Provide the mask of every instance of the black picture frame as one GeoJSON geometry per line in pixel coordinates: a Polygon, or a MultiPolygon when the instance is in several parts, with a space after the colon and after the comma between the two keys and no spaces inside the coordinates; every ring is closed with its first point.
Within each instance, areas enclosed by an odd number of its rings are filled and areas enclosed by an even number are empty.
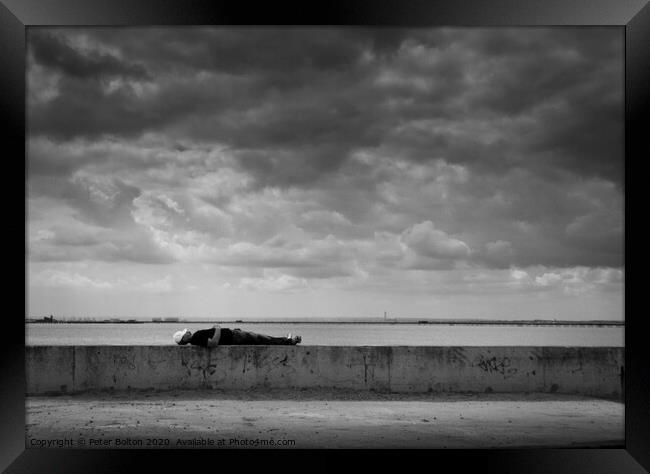
{"type": "MultiPolygon", "coordinates": [[[[304,4],[223,0],[139,0],[0,0],[0,110],[5,148],[12,151],[4,156],[6,174],[2,189],[7,217],[5,254],[10,258],[6,291],[12,304],[3,319],[1,417],[0,428],[0,467],[9,472],[129,472],[135,462],[146,461],[148,470],[157,467],[184,469],[188,463],[214,462],[210,451],[180,450],[115,450],[25,449],[25,410],[24,321],[26,298],[19,300],[20,285],[25,295],[25,262],[15,249],[25,244],[26,228],[16,224],[22,219],[26,226],[26,199],[22,208],[18,203],[21,190],[26,192],[25,124],[25,31],[28,26],[121,25],[268,25],[499,26],[603,25],[624,27],[626,48],[625,69],[625,254],[639,246],[632,243],[638,233],[642,233],[643,223],[632,219],[630,206],[643,204],[644,162],[650,155],[646,125],[650,92],[650,7],[647,0],[479,0],[463,1],[403,0],[326,0],[304,4]],[[18,179],[23,156],[25,182],[18,179]],[[24,271],[22,280],[18,276],[20,267],[24,271]]],[[[625,259],[626,278],[625,293],[625,449],[566,449],[448,450],[420,452],[418,457],[429,464],[453,463],[455,471],[471,466],[495,472],[614,473],[650,471],[650,379],[648,375],[649,347],[643,330],[645,314],[629,310],[640,297],[633,290],[635,279],[645,268],[645,255],[625,259]]],[[[219,452],[219,457],[250,466],[252,452],[219,452]]],[[[288,469],[312,468],[315,458],[293,453],[288,469]]],[[[318,467],[339,469],[338,455],[327,454],[318,467]]],[[[278,463],[276,453],[261,452],[267,463],[278,463]]],[[[380,462],[391,453],[375,453],[372,457],[380,462]]],[[[405,467],[415,468],[410,458],[405,467]]]]}

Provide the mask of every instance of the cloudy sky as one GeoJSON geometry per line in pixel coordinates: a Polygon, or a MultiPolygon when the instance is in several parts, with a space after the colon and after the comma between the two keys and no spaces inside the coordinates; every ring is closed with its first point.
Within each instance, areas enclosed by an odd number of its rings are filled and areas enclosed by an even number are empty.
{"type": "Polygon", "coordinates": [[[624,278],[623,73],[623,34],[618,28],[416,29],[32,28],[28,29],[28,316],[265,318],[270,317],[382,317],[385,310],[392,317],[622,319],[624,278]]]}

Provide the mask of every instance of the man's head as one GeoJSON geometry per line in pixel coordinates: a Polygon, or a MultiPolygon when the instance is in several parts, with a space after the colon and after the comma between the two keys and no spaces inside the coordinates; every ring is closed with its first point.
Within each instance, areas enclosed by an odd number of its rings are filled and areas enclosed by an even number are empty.
{"type": "Polygon", "coordinates": [[[188,343],[191,338],[192,334],[188,329],[183,329],[182,331],[178,331],[174,333],[173,338],[176,343],[180,345],[184,345],[188,343]]]}

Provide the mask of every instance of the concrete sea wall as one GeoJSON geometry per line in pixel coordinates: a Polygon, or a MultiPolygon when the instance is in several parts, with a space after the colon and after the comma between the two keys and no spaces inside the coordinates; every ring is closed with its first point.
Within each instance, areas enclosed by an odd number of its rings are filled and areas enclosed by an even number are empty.
{"type": "Polygon", "coordinates": [[[26,394],[71,393],[93,390],[154,389],[186,389],[203,388],[226,389],[283,388],[335,388],[389,392],[544,392],[566,393],[621,398],[623,393],[624,349],[619,347],[486,347],[338,346],[222,346],[210,349],[191,346],[26,346],[26,394]]]}

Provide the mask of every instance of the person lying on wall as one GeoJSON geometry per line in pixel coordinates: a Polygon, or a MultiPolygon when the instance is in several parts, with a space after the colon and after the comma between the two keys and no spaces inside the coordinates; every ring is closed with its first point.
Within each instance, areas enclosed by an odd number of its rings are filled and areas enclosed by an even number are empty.
{"type": "Polygon", "coordinates": [[[184,345],[189,344],[204,347],[214,347],[220,345],[295,345],[301,342],[301,337],[290,333],[285,337],[275,337],[237,329],[221,328],[218,324],[210,328],[198,330],[193,333],[187,329],[175,332],[173,336],[174,342],[179,345],[184,345]]]}

